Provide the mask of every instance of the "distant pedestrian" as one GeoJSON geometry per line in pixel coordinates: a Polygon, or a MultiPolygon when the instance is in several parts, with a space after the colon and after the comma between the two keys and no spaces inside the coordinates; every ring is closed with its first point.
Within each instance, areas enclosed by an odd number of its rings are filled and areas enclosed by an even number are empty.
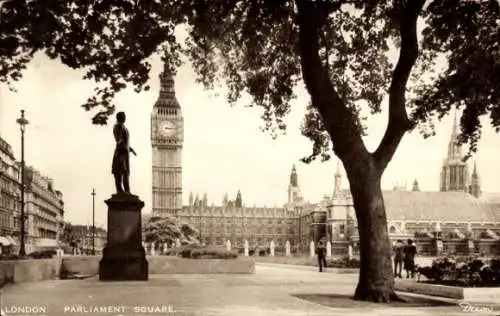
{"type": "Polygon", "coordinates": [[[326,248],[324,240],[320,240],[318,243],[318,248],[317,246],[316,251],[318,262],[319,272],[323,272],[323,269],[326,269],[326,248]]]}
{"type": "Polygon", "coordinates": [[[398,239],[395,244],[393,248],[394,258],[394,277],[397,277],[402,278],[402,271],[404,258],[405,254],[404,255],[405,246],[402,240],[398,239]]]}
{"type": "Polygon", "coordinates": [[[408,239],[408,243],[405,248],[404,268],[406,272],[406,277],[409,278],[414,278],[415,274],[415,257],[417,253],[417,251],[416,247],[411,239],[408,239]]]}

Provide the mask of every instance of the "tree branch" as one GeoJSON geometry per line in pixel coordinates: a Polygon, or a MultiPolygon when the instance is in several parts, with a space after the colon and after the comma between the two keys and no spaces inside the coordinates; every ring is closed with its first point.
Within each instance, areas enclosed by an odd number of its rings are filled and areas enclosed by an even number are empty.
{"type": "Polygon", "coordinates": [[[1,20],[2,9],[4,5],[5,4],[9,2],[14,1],[12,0],[0,0],[0,22],[1,20]]]}
{"type": "Polygon", "coordinates": [[[368,152],[363,142],[353,114],[346,105],[335,90],[330,81],[327,70],[321,61],[319,54],[319,33],[321,29],[320,21],[323,21],[319,17],[321,13],[318,9],[316,2],[308,0],[296,0],[298,12],[297,18],[299,27],[299,45],[303,78],[307,89],[311,97],[312,103],[318,110],[322,118],[323,123],[331,138],[335,154],[345,161],[349,160],[348,156],[357,156],[369,153],[368,152]]]}
{"type": "Polygon", "coordinates": [[[329,79],[330,62],[329,64],[329,61],[330,51],[329,46],[327,41],[326,36],[324,31],[320,31],[321,39],[325,48],[325,63],[326,73],[329,79]]]}
{"type": "Polygon", "coordinates": [[[383,172],[392,158],[404,134],[412,127],[406,111],[405,92],[406,87],[409,76],[418,56],[417,21],[419,15],[426,0],[394,0],[396,13],[395,19],[399,26],[399,32],[401,40],[401,45],[399,58],[393,73],[392,80],[389,91],[389,116],[387,128],[380,144],[373,155],[378,166],[380,172],[383,172]]]}

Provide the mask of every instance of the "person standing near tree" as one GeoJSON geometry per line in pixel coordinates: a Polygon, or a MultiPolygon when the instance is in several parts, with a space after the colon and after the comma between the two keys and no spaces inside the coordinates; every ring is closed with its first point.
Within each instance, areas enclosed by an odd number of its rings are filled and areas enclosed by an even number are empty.
{"type": "Polygon", "coordinates": [[[405,246],[402,240],[398,239],[395,244],[393,248],[394,258],[394,277],[397,277],[402,278],[402,272],[404,257],[404,252],[405,246]]]}
{"type": "Polygon", "coordinates": [[[413,243],[413,240],[409,239],[408,238],[408,243],[405,248],[404,268],[406,272],[406,277],[409,278],[414,278],[415,270],[415,257],[417,253],[417,251],[416,247],[413,243]]]}

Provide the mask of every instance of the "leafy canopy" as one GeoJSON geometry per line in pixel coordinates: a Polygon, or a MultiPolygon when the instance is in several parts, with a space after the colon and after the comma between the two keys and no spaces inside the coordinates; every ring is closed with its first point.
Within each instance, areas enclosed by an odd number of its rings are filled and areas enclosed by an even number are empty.
{"type": "Polygon", "coordinates": [[[181,244],[189,244],[198,243],[196,236],[198,235],[198,231],[194,227],[187,223],[180,223],[176,218],[168,216],[155,216],[146,217],[143,226],[143,235],[145,242],[159,244],[167,243],[171,245],[175,243],[178,238],[181,244]]]}
{"type": "MultiPolygon", "coordinates": [[[[186,56],[196,71],[199,80],[207,89],[223,83],[228,87],[227,100],[234,104],[245,92],[252,97],[252,106],[262,107],[265,128],[275,134],[285,129],[283,118],[289,113],[295,87],[301,79],[299,40],[298,5],[306,0],[259,0],[253,1],[227,0],[0,0],[0,81],[10,85],[21,78],[23,70],[36,52],[40,51],[72,68],[83,68],[86,72],[85,78],[98,82],[95,92],[83,106],[86,110],[96,109],[94,124],[105,124],[107,117],[114,112],[113,99],[116,93],[131,85],[138,92],[149,89],[147,84],[151,67],[148,59],[156,53],[162,54],[168,68],[173,71],[180,65],[181,56],[186,56]],[[183,42],[174,35],[179,26],[189,34],[183,42]]],[[[498,0],[469,1],[461,0],[426,1],[420,16],[425,23],[419,41],[420,52],[406,104],[411,111],[410,119],[414,126],[421,125],[426,136],[432,134],[433,117],[440,118],[454,106],[464,109],[461,121],[463,142],[468,141],[474,151],[480,135],[480,116],[488,114],[494,127],[500,129],[500,47],[500,10],[498,0]],[[439,66],[439,60],[446,60],[439,66]]],[[[378,1],[372,0],[323,0],[308,2],[317,9],[316,22],[320,29],[319,53],[332,85],[357,123],[357,133],[363,134],[363,123],[359,115],[361,107],[368,107],[372,113],[379,112],[390,85],[393,67],[387,53],[399,48],[398,14],[401,9],[412,4],[411,0],[378,1]]],[[[302,133],[313,141],[313,154],[305,160],[330,158],[331,139],[315,106],[311,105],[302,125],[302,133]]],[[[340,114],[338,120],[346,119],[340,114]]]]}

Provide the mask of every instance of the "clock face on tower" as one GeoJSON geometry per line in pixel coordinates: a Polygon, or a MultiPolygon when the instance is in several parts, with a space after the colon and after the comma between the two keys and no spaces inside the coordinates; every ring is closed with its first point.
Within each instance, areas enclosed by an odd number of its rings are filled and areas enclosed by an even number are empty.
{"type": "Polygon", "coordinates": [[[165,120],[167,121],[162,121],[159,126],[159,130],[162,136],[167,137],[173,137],[176,132],[176,125],[171,121],[165,120]]]}

